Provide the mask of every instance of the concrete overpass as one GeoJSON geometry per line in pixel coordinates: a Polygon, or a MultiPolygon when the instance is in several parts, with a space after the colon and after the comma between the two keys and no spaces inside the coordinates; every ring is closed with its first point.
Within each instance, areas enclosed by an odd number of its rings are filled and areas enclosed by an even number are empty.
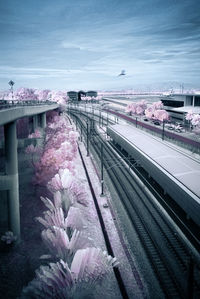
{"type": "Polygon", "coordinates": [[[5,173],[0,173],[0,199],[3,199],[2,193],[3,189],[7,194],[6,198],[8,206],[8,230],[11,230],[18,238],[18,242],[20,239],[20,223],[19,200],[19,187],[18,168],[18,164],[17,143],[18,145],[16,130],[16,121],[21,118],[28,117],[33,117],[33,129],[37,128],[38,126],[44,129],[46,126],[46,112],[52,110],[56,109],[60,106],[55,103],[41,103],[41,102],[37,104],[28,102],[27,105],[23,103],[23,106],[13,103],[6,109],[2,104],[0,107],[0,126],[4,126],[4,142],[5,164],[5,173]]]}

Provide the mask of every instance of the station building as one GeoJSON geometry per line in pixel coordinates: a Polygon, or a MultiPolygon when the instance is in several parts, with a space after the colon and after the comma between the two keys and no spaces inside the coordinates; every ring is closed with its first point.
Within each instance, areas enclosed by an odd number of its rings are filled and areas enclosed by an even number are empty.
{"type": "Polygon", "coordinates": [[[92,97],[97,97],[97,92],[95,91],[87,91],[86,95],[92,97]]]}
{"type": "Polygon", "coordinates": [[[98,94],[97,95],[97,91],[89,91],[85,92],[81,90],[79,92],[73,91],[68,91],[67,94],[70,99],[70,100],[75,101],[81,100],[81,95],[88,96],[88,97],[92,97],[96,98],[98,94]]]}
{"type": "Polygon", "coordinates": [[[186,112],[192,111],[194,113],[200,114],[200,94],[172,94],[161,98],[161,100],[163,104],[166,111],[170,114],[171,118],[177,121],[185,122],[184,121],[186,112]]]}
{"type": "Polygon", "coordinates": [[[78,99],[78,92],[74,91],[69,91],[68,90],[67,95],[70,99],[70,100],[77,101],[78,99]]]}

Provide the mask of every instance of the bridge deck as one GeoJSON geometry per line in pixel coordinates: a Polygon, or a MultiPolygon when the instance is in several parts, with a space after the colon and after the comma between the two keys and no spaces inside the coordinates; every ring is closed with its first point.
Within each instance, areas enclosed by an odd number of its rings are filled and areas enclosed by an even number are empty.
{"type": "Polygon", "coordinates": [[[52,104],[50,105],[46,104],[43,105],[35,105],[19,107],[13,107],[6,109],[4,109],[0,110],[0,126],[5,124],[16,120],[20,118],[21,118],[38,114],[49,111],[49,110],[53,110],[59,107],[59,105],[57,104],[52,104]]]}

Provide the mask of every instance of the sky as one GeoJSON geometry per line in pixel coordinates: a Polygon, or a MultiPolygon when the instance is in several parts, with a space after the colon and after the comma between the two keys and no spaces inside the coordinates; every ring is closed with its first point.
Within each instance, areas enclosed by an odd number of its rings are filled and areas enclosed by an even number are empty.
{"type": "Polygon", "coordinates": [[[200,0],[194,0],[53,0],[0,0],[0,90],[8,89],[8,82],[12,79],[15,83],[14,88],[25,87],[44,89],[69,90],[118,90],[130,88],[146,88],[184,84],[196,88],[200,87],[200,0]],[[123,69],[127,75],[118,76],[123,69]]]}

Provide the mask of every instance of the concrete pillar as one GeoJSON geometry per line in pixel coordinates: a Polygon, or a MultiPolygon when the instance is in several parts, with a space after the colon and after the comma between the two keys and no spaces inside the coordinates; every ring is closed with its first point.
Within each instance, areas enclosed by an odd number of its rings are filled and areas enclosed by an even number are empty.
{"type": "Polygon", "coordinates": [[[39,125],[39,119],[38,115],[34,115],[33,118],[33,131],[35,131],[35,130],[39,125]]]}
{"type": "Polygon", "coordinates": [[[42,113],[40,115],[40,122],[41,128],[45,129],[46,125],[46,112],[42,113]]]}
{"type": "Polygon", "coordinates": [[[195,104],[195,96],[193,95],[192,105],[194,108],[195,104]]]}
{"type": "Polygon", "coordinates": [[[9,223],[9,228],[18,238],[18,242],[20,239],[20,222],[19,199],[19,190],[18,167],[17,145],[16,126],[16,121],[4,125],[5,143],[5,161],[6,175],[8,175],[10,182],[10,187],[7,192],[8,196],[8,205],[9,209],[8,213],[9,223]]]}

